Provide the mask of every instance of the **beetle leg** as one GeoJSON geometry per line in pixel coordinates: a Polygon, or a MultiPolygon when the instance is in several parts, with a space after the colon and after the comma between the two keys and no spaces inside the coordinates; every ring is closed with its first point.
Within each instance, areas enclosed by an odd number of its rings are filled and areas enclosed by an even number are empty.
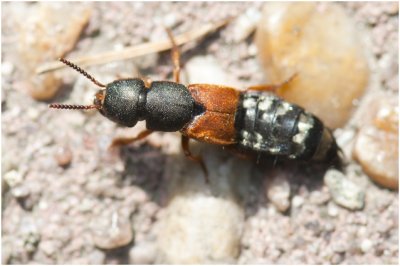
{"type": "Polygon", "coordinates": [[[181,142],[182,146],[185,156],[186,156],[193,161],[199,163],[204,173],[205,177],[205,182],[208,183],[209,183],[208,172],[203,159],[201,156],[196,156],[192,155],[189,149],[189,140],[190,140],[187,136],[183,136],[182,134],[181,142]]]}
{"type": "Polygon", "coordinates": [[[178,46],[176,44],[175,40],[171,31],[169,28],[166,28],[167,33],[170,40],[172,44],[171,55],[174,68],[173,71],[174,81],[177,83],[181,82],[180,81],[180,69],[181,71],[180,64],[180,54],[178,46]]]}
{"type": "Polygon", "coordinates": [[[142,139],[146,137],[152,133],[154,131],[150,130],[145,130],[141,132],[135,137],[129,137],[131,138],[125,137],[120,137],[113,139],[112,144],[111,142],[110,148],[114,148],[120,146],[126,145],[131,143],[142,139]]]}
{"type": "Polygon", "coordinates": [[[279,89],[285,86],[294,80],[298,75],[299,74],[295,73],[286,80],[283,82],[279,84],[269,84],[252,86],[247,88],[246,91],[269,91],[275,93],[277,93],[278,89],[279,89]]]}

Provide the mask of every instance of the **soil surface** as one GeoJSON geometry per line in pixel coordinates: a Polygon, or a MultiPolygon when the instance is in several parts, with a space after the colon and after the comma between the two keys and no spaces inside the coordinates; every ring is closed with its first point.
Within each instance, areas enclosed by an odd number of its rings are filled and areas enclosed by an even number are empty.
{"type": "MultiPolygon", "coordinates": [[[[96,112],[64,111],[47,109],[50,102],[90,104],[97,87],[72,69],[58,70],[64,84],[55,97],[47,101],[38,101],[32,98],[24,85],[26,77],[21,70],[26,56],[19,54],[16,44],[21,31],[15,30],[15,20],[23,16],[41,16],[26,11],[40,3],[11,3],[2,3],[2,256],[2,264],[102,264],[155,263],[157,255],[153,245],[157,240],[156,223],[166,205],[167,181],[164,170],[172,161],[170,154],[181,154],[179,133],[154,133],[145,140],[110,152],[108,147],[114,137],[124,135],[134,136],[145,128],[143,122],[132,129],[120,128],[96,112]],[[118,232],[107,232],[113,226],[117,226],[118,232]]],[[[246,215],[239,257],[234,259],[240,264],[257,263],[398,264],[398,193],[376,185],[362,172],[360,165],[350,159],[347,177],[360,184],[365,191],[365,207],[354,212],[334,204],[323,180],[324,173],[296,166],[285,170],[289,181],[289,209],[283,212],[266,198],[264,175],[255,162],[253,168],[256,173],[243,200],[246,215]],[[304,176],[318,176],[311,179],[304,176]]],[[[71,3],[59,3],[71,9],[84,6],[91,11],[89,22],[82,32],[74,48],[66,57],[71,58],[103,52],[166,38],[166,34],[162,25],[168,25],[176,35],[222,19],[243,14],[250,9],[261,14],[263,3],[161,2],[121,2],[71,3]]],[[[261,84],[267,80],[258,61],[252,33],[238,42],[236,24],[232,23],[202,39],[181,46],[183,66],[195,56],[212,56],[221,67],[238,82],[237,87],[242,89],[255,84],[261,84]]],[[[398,45],[379,45],[379,41],[392,32],[398,33],[398,7],[375,3],[340,3],[375,42],[371,62],[385,66],[387,56],[398,56],[398,45]]],[[[172,65],[169,51],[133,59],[84,68],[101,82],[107,83],[120,77],[140,76],[158,80],[172,80],[172,65]]],[[[398,94],[398,60],[393,67],[376,68],[382,79],[374,90],[389,90],[398,94]]],[[[344,136],[348,127],[335,131],[336,137],[344,136]]],[[[184,83],[186,74],[183,70],[182,77],[184,83]]],[[[351,133],[348,142],[355,138],[351,133]]]]}

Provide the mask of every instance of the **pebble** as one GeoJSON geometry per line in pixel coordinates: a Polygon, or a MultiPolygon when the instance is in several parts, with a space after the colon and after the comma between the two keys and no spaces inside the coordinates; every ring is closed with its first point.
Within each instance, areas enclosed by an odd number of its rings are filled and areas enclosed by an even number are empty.
{"type": "Polygon", "coordinates": [[[89,264],[96,265],[100,265],[105,264],[105,261],[106,257],[105,253],[99,250],[93,250],[88,256],[89,264]]]}
{"type": "Polygon", "coordinates": [[[78,206],[78,210],[81,212],[91,212],[96,207],[96,203],[93,199],[89,198],[84,198],[79,202],[78,206]]]}
{"type": "Polygon", "coordinates": [[[24,88],[35,100],[48,100],[54,97],[61,87],[62,83],[58,75],[54,73],[49,73],[41,75],[36,75],[35,72],[38,65],[62,56],[73,48],[78,40],[82,31],[89,21],[91,10],[85,5],[76,6],[70,5],[60,5],[60,3],[46,3],[42,2],[14,12],[13,16],[16,20],[16,30],[18,34],[18,47],[19,59],[22,63],[21,66],[25,84],[24,88]]]}
{"type": "Polygon", "coordinates": [[[397,98],[389,95],[374,97],[371,102],[366,103],[367,108],[364,116],[367,121],[361,127],[357,135],[353,151],[353,155],[357,161],[361,164],[364,172],[374,181],[381,186],[392,189],[398,189],[399,169],[399,142],[398,137],[399,115],[399,110],[397,98]]]}
{"type": "Polygon", "coordinates": [[[41,237],[41,236],[38,229],[36,224],[35,223],[34,218],[26,218],[21,221],[21,225],[20,230],[21,234],[18,238],[23,239],[24,245],[24,249],[30,253],[31,253],[35,252],[40,241],[41,237]]]}
{"type": "MultiPolygon", "coordinates": [[[[174,174],[169,182],[170,186],[168,198],[168,204],[159,220],[159,231],[157,240],[158,250],[157,262],[161,264],[186,264],[235,263],[240,251],[240,241],[244,226],[244,211],[239,199],[240,190],[245,188],[249,178],[250,170],[247,162],[236,158],[231,157],[227,160],[226,154],[222,151],[213,146],[204,146],[201,153],[209,170],[210,185],[204,182],[204,174],[198,166],[182,157],[177,158],[175,162],[167,163],[166,176],[174,174]],[[176,173],[181,173],[178,177],[176,173]]],[[[195,145],[192,144],[193,152],[196,152],[195,145]]]]}
{"type": "Polygon", "coordinates": [[[71,149],[70,150],[69,146],[64,146],[62,147],[58,147],[55,154],[55,158],[57,162],[58,165],[62,167],[67,167],[71,162],[73,157],[71,149]]]}
{"type": "Polygon", "coordinates": [[[41,112],[36,107],[32,107],[27,110],[27,116],[33,121],[37,121],[37,119],[41,116],[41,112]]]}
{"type": "Polygon", "coordinates": [[[248,48],[248,54],[250,57],[255,56],[257,55],[258,49],[257,51],[257,46],[254,44],[250,44],[248,48]]]}
{"type": "Polygon", "coordinates": [[[22,88],[30,94],[30,96],[36,100],[40,100],[42,101],[52,99],[58,92],[61,88],[62,83],[60,79],[53,73],[50,73],[39,76],[33,76],[28,78],[28,80],[21,81],[22,85],[19,85],[20,88],[22,88]]]}
{"type": "Polygon", "coordinates": [[[57,244],[56,246],[56,241],[52,240],[43,240],[45,241],[41,241],[39,245],[40,250],[44,252],[48,257],[54,256],[58,249],[57,244]]]}
{"type": "Polygon", "coordinates": [[[325,232],[329,232],[330,233],[334,231],[335,229],[335,224],[329,221],[327,221],[327,222],[323,224],[323,229],[325,232]]]}
{"type": "Polygon", "coordinates": [[[12,170],[4,174],[4,179],[9,187],[13,188],[14,187],[22,183],[23,179],[23,177],[21,173],[16,170],[12,170]]]}
{"type": "Polygon", "coordinates": [[[133,237],[133,231],[130,223],[128,218],[121,215],[114,211],[110,213],[108,212],[104,213],[99,216],[94,218],[92,222],[92,228],[91,233],[93,240],[94,244],[99,248],[108,250],[117,248],[122,247],[128,245],[132,241],[133,237]]]}
{"type": "MultiPolygon", "coordinates": [[[[28,241],[29,242],[24,242],[24,251],[25,251],[29,254],[33,254],[37,251],[37,247],[38,243],[36,242],[32,243],[29,238],[28,241]]],[[[34,239],[31,240],[35,241],[34,239]]]]}
{"type": "Polygon", "coordinates": [[[334,134],[337,144],[342,150],[346,157],[347,158],[351,158],[351,154],[353,147],[356,131],[354,128],[347,128],[345,129],[341,128],[335,130],[334,134]]]}
{"type": "Polygon", "coordinates": [[[163,21],[164,26],[171,29],[175,27],[177,25],[178,21],[176,14],[170,14],[172,13],[168,14],[162,19],[163,21]]]}
{"type": "Polygon", "coordinates": [[[243,210],[233,201],[221,198],[204,195],[193,195],[184,195],[174,198],[168,207],[166,219],[158,239],[160,248],[161,262],[171,264],[202,264],[216,262],[230,262],[239,255],[239,246],[243,220],[243,210]]]}
{"type": "Polygon", "coordinates": [[[358,210],[363,208],[364,204],[365,197],[365,193],[364,189],[360,187],[351,181],[346,178],[344,174],[337,170],[332,169],[327,171],[324,177],[324,183],[329,189],[332,198],[335,203],[343,207],[345,207],[351,210],[358,210]]]}
{"type": "Polygon", "coordinates": [[[350,249],[352,247],[354,239],[351,239],[351,237],[348,231],[340,231],[336,236],[332,236],[331,245],[332,250],[339,253],[344,253],[350,249]]]}
{"type": "Polygon", "coordinates": [[[305,226],[305,228],[309,230],[315,236],[320,236],[323,230],[321,223],[317,220],[314,221],[311,221],[306,223],[305,226]]]}
{"type": "Polygon", "coordinates": [[[265,4],[261,21],[257,29],[256,38],[260,59],[264,66],[264,71],[269,82],[277,84],[281,83],[297,72],[296,78],[279,90],[278,94],[287,100],[301,106],[322,119],[328,127],[335,128],[343,126],[351,115],[354,101],[363,95],[369,76],[369,69],[361,42],[360,31],[341,6],[334,3],[296,3],[292,2],[280,3],[270,3],[265,4]]]}
{"type": "Polygon", "coordinates": [[[26,186],[21,185],[14,187],[11,191],[12,195],[16,198],[24,198],[30,195],[30,192],[28,187],[26,186]]]}
{"type": "Polygon", "coordinates": [[[373,249],[373,242],[369,239],[365,239],[361,241],[360,248],[363,253],[366,253],[371,250],[372,247],[373,249]]]}
{"type": "Polygon", "coordinates": [[[310,197],[309,199],[312,204],[319,205],[323,205],[327,203],[330,199],[329,193],[327,191],[323,190],[322,191],[316,190],[317,191],[313,191],[310,193],[310,197]]]}
{"type": "Polygon", "coordinates": [[[334,253],[330,259],[330,262],[335,265],[340,264],[345,258],[345,257],[344,253],[334,253]]]}
{"type": "Polygon", "coordinates": [[[249,8],[234,21],[232,26],[233,28],[233,40],[235,43],[239,43],[244,41],[255,30],[258,23],[261,17],[261,15],[260,11],[254,8],[249,8]]]}
{"type": "Polygon", "coordinates": [[[218,62],[216,58],[210,55],[205,56],[197,56],[192,58],[186,63],[185,67],[187,78],[189,84],[199,83],[223,85],[228,86],[237,87],[238,83],[233,76],[229,75],[221,66],[218,62]]]}
{"type": "Polygon", "coordinates": [[[335,204],[328,204],[327,211],[328,215],[332,217],[337,217],[339,213],[339,209],[338,208],[335,204]]]}
{"type": "Polygon", "coordinates": [[[284,212],[288,210],[290,206],[290,186],[288,181],[287,174],[282,170],[275,170],[270,173],[267,179],[265,187],[266,196],[272,203],[280,212],[284,212]]]}
{"type": "Polygon", "coordinates": [[[292,202],[293,208],[298,208],[302,206],[304,202],[304,198],[302,196],[296,195],[292,198],[292,202]]]}
{"type": "Polygon", "coordinates": [[[138,187],[133,187],[133,186],[128,190],[122,191],[126,193],[124,196],[125,200],[129,202],[133,202],[135,204],[139,204],[137,205],[143,204],[149,200],[149,196],[147,194],[142,188],[138,187]]]}
{"type": "Polygon", "coordinates": [[[145,265],[154,264],[156,257],[156,252],[157,252],[155,243],[145,242],[137,245],[130,249],[129,254],[129,263],[132,264],[140,264],[145,265]]]}
{"type": "Polygon", "coordinates": [[[383,222],[379,223],[376,227],[378,232],[382,234],[385,234],[387,233],[392,229],[397,227],[393,224],[396,223],[392,220],[390,219],[388,219],[383,222]]]}
{"type": "Polygon", "coordinates": [[[2,62],[1,67],[1,72],[3,76],[8,76],[12,74],[14,72],[15,68],[15,67],[11,62],[5,61],[6,62],[2,62]]]}

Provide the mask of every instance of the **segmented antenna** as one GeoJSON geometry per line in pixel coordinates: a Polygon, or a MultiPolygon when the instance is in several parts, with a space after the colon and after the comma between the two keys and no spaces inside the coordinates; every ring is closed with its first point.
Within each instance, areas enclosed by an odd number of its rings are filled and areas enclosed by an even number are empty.
{"type": "Polygon", "coordinates": [[[74,69],[92,81],[92,82],[100,87],[105,87],[107,86],[103,84],[98,81],[84,70],[79,67],[73,63],[63,58],[59,58],[59,62],[60,61],[65,64],[74,69]]]}
{"type": "Polygon", "coordinates": [[[53,103],[49,105],[49,108],[58,109],[68,109],[81,110],[98,109],[100,108],[96,105],[73,105],[67,104],[53,103]]]}

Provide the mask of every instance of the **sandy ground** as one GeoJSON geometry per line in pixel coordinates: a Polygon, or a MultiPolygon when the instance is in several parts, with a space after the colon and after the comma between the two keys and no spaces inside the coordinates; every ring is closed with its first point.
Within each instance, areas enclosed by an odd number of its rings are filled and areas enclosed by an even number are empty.
{"type": "MultiPolygon", "coordinates": [[[[118,127],[98,114],[69,111],[64,112],[49,110],[46,102],[34,100],[19,83],[23,77],[20,70],[23,63],[16,54],[15,42],[18,31],[14,31],[15,7],[13,3],[4,3],[2,7],[2,249],[2,263],[7,264],[49,263],[54,264],[89,264],[154,263],[156,255],[152,248],[143,248],[141,255],[132,251],[135,246],[156,241],[155,225],[160,214],[165,207],[166,184],[164,168],[172,162],[168,155],[180,151],[178,133],[156,133],[143,142],[123,148],[119,153],[109,153],[106,148],[115,135],[135,134],[143,128],[143,124],[128,130],[118,127]],[[101,244],[112,247],[117,245],[103,235],[96,235],[91,227],[108,227],[98,222],[116,208],[122,212],[121,217],[129,216],[119,226],[133,228],[134,235],[121,235],[119,241],[130,242],[118,249],[98,248],[101,244]]],[[[244,230],[240,246],[240,256],[234,259],[239,263],[267,263],[398,264],[398,193],[378,186],[368,180],[356,163],[352,162],[354,178],[366,184],[365,208],[356,212],[339,207],[332,202],[322,179],[301,179],[307,172],[296,170],[290,170],[291,210],[281,213],[265,198],[261,173],[256,174],[244,202],[245,213],[244,230]]],[[[164,38],[165,33],[160,24],[167,23],[176,34],[244,12],[250,8],[261,11],[262,3],[94,3],[86,5],[92,12],[89,25],[83,32],[76,46],[68,58],[101,52],[164,38]]],[[[225,71],[236,79],[240,88],[265,81],[254,51],[253,34],[238,43],[234,41],[236,32],[232,24],[228,26],[200,41],[186,44],[182,47],[182,62],[184,66],[193,56],[212,55],[225,71]]],[[[155,80],[171,79],[172,71],[169,51],[132,60],[86,68],[100,80],[107,83],[121,76],[143,75],[155,80]]],[[[342,4],[356,21],[365,27],[367,34],[378,36],[385,29],[384,25],[398,25],[398,12],[376,21],[369,21],[385,12],[378,2],[371,4],[342,4]]],[[[51,101],[84,104],[90,103],[95,91],[94,85],[72,70],[59,71],[66,85],[51,101]]],[[[398,66],[396,71],[382,73],[386,90],[396,90],[398,66]]],[[[377,45],[373,60],[397,53],[377,45]]],[[[33,4],[23,3],[25,7],[33,4]]]]}

